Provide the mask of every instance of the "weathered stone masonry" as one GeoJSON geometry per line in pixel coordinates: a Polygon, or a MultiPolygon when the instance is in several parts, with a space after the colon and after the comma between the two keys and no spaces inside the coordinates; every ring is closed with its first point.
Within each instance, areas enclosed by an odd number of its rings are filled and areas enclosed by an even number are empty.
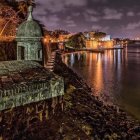
{"type": "Polygon", "coordinates": [[[44,124],[46,125],[50,117],[52,117],[56,110],[60,110],[57,112],[61,112],[63,109],[64,82],[62,77],[60,77],[55,74],[42,66],[38,62],[42,63],[44,57],[42,51],[41,39],[42,37],[41,29],[36,21],[32,17],[32,7],[30,6],[28,10],[29,12],[27,20],[21,24],[18,30],[17,37],[16,36],[17,44],[17,61],[4,61],[0,62],[0,140],[21,140],[24,136],[26,139],[30,139],[30,135],[32,135],[32,129],[36,129],[39,125],[44,124]]]}
{"type": "Polygon", "coordinates": [[[5,140],[10,139],[8,138],[14,139],[18,137],[17,139],[21,139],[21,135],[26,135],[23,133],[30,133],[27,131],[30,131],[34,124],[35,128],[36,127],[42,123],[46,123],[47,120],[54,114],[56,109],[57,110],[62,111],[63,109],[64,82],[62,78],[49,71],[42,66],[37,63],[38,62],[30,61],[6,61],[0,63],[0,139],[5,140]]]}
{"type": "MultiPolygon", "coordinates": [[[[54,114],[57,110],[61,111],[62,105],[62,97],[58,97],[56,98],[50,99],[37,102],[36,103],[28,104],[27,105],[14,108],[13,108],[6,110],[0,112],[0,139],[3,140],[19,140],[23,139],[23,137],[28,140],[32,134],[36,133],[34,132],[40,125],[47,125],[47,124],[49,120],[54,114]]],[[[36,134],[37,133],[38,133],[39,130],[37,130],[36,134]]]]}
{"type": "Polygon", "coordinates": [[[32,61],[9,61],[5,62],[1,62],[0,65],[0,88],[0,110],[8,109],[11,108],[31,103],[36,102],[47,99],[52,98],[59,96],[62,96],[64,93],[64,83],[62,78],[52,73],[51,73],[37,63],[32,61]]]}

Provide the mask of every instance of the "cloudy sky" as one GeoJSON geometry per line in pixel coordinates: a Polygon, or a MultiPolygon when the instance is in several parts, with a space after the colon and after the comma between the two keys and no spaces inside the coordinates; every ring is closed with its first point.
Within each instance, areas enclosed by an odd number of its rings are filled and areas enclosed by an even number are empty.
{"type": "Polygon", "coordinates": [[[52,30],[60,28],[61,29],[67,30],[71,32],[87,31],[94,30],[98,30],[106,32],[114,37],[125,37],[140,36],[140,0],[36,0],[36,7],[34,10],[34,17],[39,20],[45,25],[48,30],[52,30]]]}

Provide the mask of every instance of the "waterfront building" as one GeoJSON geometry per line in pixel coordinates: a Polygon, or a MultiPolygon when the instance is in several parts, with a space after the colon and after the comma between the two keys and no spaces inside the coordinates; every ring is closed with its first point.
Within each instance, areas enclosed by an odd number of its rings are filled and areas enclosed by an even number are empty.
{"type": "Polygon", "coordinates": [[[100,41],[110,41],[111,39],[111,35],[107,35],[104,37],[100,38],[100,41]]]}
{"type": "Polygon", "coordinates": [[[91,32],[84,32],[83,34],[87,40],[94,40],[95,39],[94,36],[95,32],[93,31],[89,31],[91,32]]]}
{"type": "Polygon", "coordinates": [[[94,36],[89,35],[91,34],[86,34],[85,37],[86,37],[85,42],[86,48],[90,49],[94,49],[105,48],[106,49],[115,47],[114,46],[114,40],[112,40],[110,35],[107,35],[104,37],[99,38],[98,40],[94,38],[94,36]]]}

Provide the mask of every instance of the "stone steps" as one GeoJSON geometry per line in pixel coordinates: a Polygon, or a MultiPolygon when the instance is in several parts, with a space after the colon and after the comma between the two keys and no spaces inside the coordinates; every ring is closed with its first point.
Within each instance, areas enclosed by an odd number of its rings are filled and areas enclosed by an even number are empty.
{"type": "Polygon", "coordinates": [[[46,68],[51,71],[53,71],[55,60],[56,51],[55,53],[54,51],[51,55],[51,56],[46,65],[46,68]]]}

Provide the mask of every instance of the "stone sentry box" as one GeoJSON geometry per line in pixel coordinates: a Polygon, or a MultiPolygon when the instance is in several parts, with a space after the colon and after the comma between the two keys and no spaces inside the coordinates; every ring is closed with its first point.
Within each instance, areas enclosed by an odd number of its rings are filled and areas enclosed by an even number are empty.
{"type": "Polygon", "coordinates": [[[27,20],[20,24],[18,28],[16,37],[17,45],[17,60],[31,60],[40,61],[38,62],[42,61],[43,58],[42,53],[42,46],[41,42],[42,36],[42,32],[41,28],[37,22],[33,19],[32,14],[33,9],[32,6],[29,6],[28,11],[28,15],[27,20]]]}

